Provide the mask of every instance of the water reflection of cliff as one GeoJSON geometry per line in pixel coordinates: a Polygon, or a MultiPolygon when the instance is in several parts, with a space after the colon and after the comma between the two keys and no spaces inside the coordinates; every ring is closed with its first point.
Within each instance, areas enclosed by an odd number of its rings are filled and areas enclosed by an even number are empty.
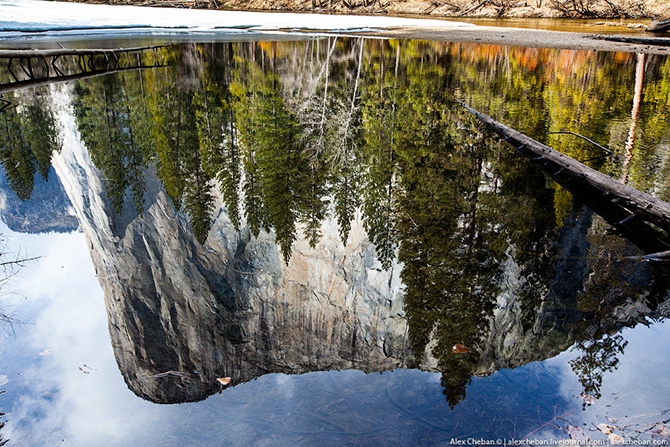
{"type": "MultiPolygon", "coordinates": [[[[577,342],[583,354],[573,363],[587,393],[597,397],[601,376],[616,365],[616,354],[626,347],[616,333],[622,327],[667,314],[665,276],[630,256],[640,252],[619,238],[606,236],[598,217],[580,206],[558,186],[548,185],[543,175],[487,137],[458,110],[453,94],[467,95],[471,103],[497,104],[505,97],[509,123],[538,138],[557,127],[580,124],[569,108],[585,92],[598,93],[602,102],[583,112],[585,127],[572,130],[591,135],[619,135],[609,122],[629,115],[631,95],[616,87],[630,78],[618,56],[573,52],[570,67],[561,65],[566,52],[519,50],[502,59],[499,47],[333,39],[287,44],[222,44],[164,50],[174,67],[79,82],[74,92],[74,117],[61,111],[61,120],[76,126],[90,154],[70,150],[56,158],[55,164],[91,241],[93,257],[106,294],[111,333],[119,366],[133,392],[160,403],[200,399],[220,389],[216,377],[231,377],[235,384],[269,372],[299,373],[322,369],[355,368],[370,372],[409,366],[441,372],[446,398],[452,407],[462,400],[471,377],[551,357],[577,342]]],[[[638,185],[651,184],[660,171],[642,172],[649,167],[640,161],[640,169],[629,169],[638,185]]],[[[570,140],[563,149],[571,155],[588,159],[590,148],[570,140]]],[[[652,101],[638,128],[651,125],[663,104],[652,101]]],[[[649,69],[662,74],[670,68],[661,60],[653,60],[649,69]]],[[[620,167],[614,158],[601,167],[614,174],[620,167]]],[[[641,147],[650,152],[660,140],[641,147]]]]}

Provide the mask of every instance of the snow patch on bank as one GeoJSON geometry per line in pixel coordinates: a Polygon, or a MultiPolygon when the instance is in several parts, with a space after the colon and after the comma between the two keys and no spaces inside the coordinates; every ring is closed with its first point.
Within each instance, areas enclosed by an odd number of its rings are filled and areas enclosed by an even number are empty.
{"type": "Polygon", "coordinates": [[[270,13],[235,11],[223,11],[112,5],[100,5],[31,0],[0,0],[0,37],[18,37],[25,33],[46,32],[66,32],[70,34],[98,34],[102,29],[108,32],[131,31],[145,34],[166,33],[177,34],[199,32],[216,33],[274,31],[281,30],[350,31],[376,30],[400,27],[444,28],[471,27],[476,25],[450,21],[373,16],[358,16],[290,13],[270,13]]]}

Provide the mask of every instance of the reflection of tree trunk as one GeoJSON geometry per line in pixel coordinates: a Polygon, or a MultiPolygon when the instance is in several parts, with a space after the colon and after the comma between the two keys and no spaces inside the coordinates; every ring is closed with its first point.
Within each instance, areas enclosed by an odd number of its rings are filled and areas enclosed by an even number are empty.
{"type": "Polygon", "coordinates": [[[635,132],[636,128],[639,111],[642,95],[644,76],[645,54],[639,53],[637,55],[637,59],[633,103],[631,115],[631,124],[625,146],[625,155],[623,165],[622,183],[626,184],[628,180],[628,174],[630,161],[633,156],[632,152],[636,136],[635,132]]]}
{"type": "MultiPolygon", "coordinates": [[[[364,37],[358,40],[360,46],[358,59],[356,76],[352,95],[351,100],[351,106],[344,126],[343,137],[341,141],[341,146],[342,152],[346,151],[348,145],[347,143],[349,130],[353,117],[356,107],[356,101],[357,93],[360,77],[362,62],[364,43],[364,37]]],[[[344,155],[344,160],[348,157],[344,155]]]]}
{"type": "MultiPolygon", "coordinates": [[[[359,83],[361,70],[363,53],[364,43],[364,38],[361,38],[359,42],[360,47],[359,50],[359,54],[357,66],[357,70],[352,97],[351,106],[349,115],[349,119],[347,123],[347,128],[349,125],[355,109],[356,98],[358,86],[359,83]]],[[[345,134],[346,137],[346,131],[345,134]]]]}
{"type": "Polygon", "coordinates": [[[333,52],[335,48],[336,44],[337,37],[335,37],[331,48],[330,38],[329,41],[329,47],[327,53],[327,57],[325,65],[326,69],[326,73],[324,90],[324,94],[322,108],[322,113],[320,127],[320,140],[319,151],[323,150],[325,145],[324,141],[325,127],[325,121],[327,101],[329,79],[330,65],[330,59],[333,52]]]}
{"type": "Polygon", "coordinates": [[[300,98],[300,95],[302,87],[305,70],[307,60],[309,55],[312,48],[312,41],[308,41],[307,46],[306,44],[305,52],[300,72],[300,77],[298,83],[298,88],[296,96],[298,98],[300,98]]]}
{"type": "Polygon", "coordinates": [[[204,115],[205,120],[207,144],[207,149],[210,154],[216,149],[219,149],[213,147],[212,140],[212,133],[209,115],[209,111],[208,96],[207,88],[204,81],[204,76],[202,76],[202,80],[201,84],[203,97],[204,115]]]}

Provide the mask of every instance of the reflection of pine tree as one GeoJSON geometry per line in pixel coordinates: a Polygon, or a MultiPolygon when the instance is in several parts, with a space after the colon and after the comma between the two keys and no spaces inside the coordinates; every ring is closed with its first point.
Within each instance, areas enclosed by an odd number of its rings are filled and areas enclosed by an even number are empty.
{"type": "Polygon", "coordinates": [[[266,97],[262,97],[256,117],[260,130],[256,132],[257,138],[256,142],[257,146],[256,155],[257,167],[261,174],[261,182],[264,206],[267,211],[268,221],[275,232],[277,241],[286,262],[290,259],[292,245],[296,237],[296,222],[298,215],[296,200],[298,196],[296,192],[300,185],[300,176],[304,173],[305,165],[300,152],[295,143],[295,138],[297,134],[296,123],[282,106],[281,98],[274,92],[266,97]]]}
{"type": "Polygon", "coordinates": [[[256,67],[250,66],[245,85],[237,84],[234,89],[234,93],[238,99],[236,114],[238,118],[238,128],[245,153],[245,169],[246,215],[252,229],[259,228],[264,220],[274,230],[278,244],[286,262],[290,259],[291,248],[296,237],[296,221],[299,215],[299,202],[304,193],[305,184],[301,183],[309,169],[306,158],[296,143],[299,129],[295,119],[287,109],[280,94],[280,83],[275,73],[264,73],[256,67]],[[262,194],[262,208],[254,193],[260,190],[262,194]]]}
{"type": "Polygon", "coordinates": [[[153,144],[155,156],[154,160],[158,175],[167,193],[177,208],[180,208],[184,186],[177,136],[180,128],[182,103],[183,98],[178,83],[181,79],[172,71],[166,73],[161,71],[150,71],[144,73],[148,88],[146,101],[150,114],[146,125],[151,128],[151,140],[153,144]]]}
{"type": "Polygon", "coordinates": [[[232,107],[232,98],[229,87],[233,67],[232,62],[232,49],[230,45],[218,46],[211,45],[204,48],[205,62],[201,76],[201,88],[195,96],[198,132],[203,162],[203,166],[210,176],[217,179],[223,199],[228,211],[228,216],[235,228],[239,229],[241,222],[240,210],[241,158],[235,126],[235,118],[232,107]]]}
{"type": "Polygon", "coordinates": [[[184,93],[180,103],[182,107],[177,140],[176,142],[180,156],[184,186],[183,202],[182,203],[183,209],[189,217],[194,236],[202,244],[206,241],[212,221],[213,204],[214,200],[210,183],[211,178],[203,168],[201,154],[201,140],[198,134],[198,128],[196,124],[196,107],[193,93],[184,93]]]}
{"type": "Polygon", "coordinates": [[[429,354],[435,357],[443,374],[442,381],[446,398],[452,409],[465,395],[465,389],[479,361],[479,351],[483,349],[496,299],[500,288],[499,283],[506,246],[505,233],[500,229],[499,198],[495,192],[481,192],[480,186],[488,149],[476,129],[464,128],[463,116],[452,112],[455,103],[446,94],[449,90],[446,74],[440,67],[422,65],[420,59],[409,58],[405,73],[399,72],[395,90],[397,111],[393,124],[395,131],[393,137],[397,167],[395,222],[399,243],[398,259],[403,265],[401,276],[406,287],[405,308],[408,319],[410,344],[419,362],[432,338],[436,344],[429,354]],[[452,346],[463,343],[470,350],[466,353],[452,353],[452,346]]]}
{"type": "Polygon", "coordinates": [[[363,202],[363,209],[365,228],[370,239],[375,245],[379,259],[385,269],[389,268],[395,256],[396,239],[395,224],[395,170],[396,164],[393,140],[393,134],[395,130],[394,115],[395,104],[388,99],[374,95],[364,101],[363,119],[365,128],[365,151],[368,158],[368,170],[365,179],[363,202]]]}
{"type": "MultiPolygon", "coordinates": [[[[618,334],[614,335],[607,335],[598,340],[585,340],[576,344],[576,348],[580,353],[579,357],[574,359],[569,362],[571,367],[576,374],[583,388],[583,394],[591,398],[599,399],[601,395],[600,389],[602,385],[603,375],[616,369],[619,362],[617,355],[622,354],[627,344],[621,335],[618,334]]],[[[586,398],[584,406],[589,401],[586,398]]]]}
{"type": "Polygon", "coordinates": [[[399,260],[404,266],[401,276],[406,286],[405,307],[409,325],[409,337],[412,348],[418,359],[422,356],[430,339],[434,338],[437,343],[430,354],[438,359],[438,366],[443,372],[443,383],[448,402],[453,407],[465,394],[465,388],[478,362],[478,349],[482,348],[489,329],[490,318],[499,289],[498,281],[504,252],[501,248],[502,235],[497,232],[486,202],[473,197],[479,182],[481,165],[478,161],[477,148],[459,147],[443,144],[431,150],[429,145],[421,147],[406,145],[400,153],[403,195],[399,202],[400,215],[397,226],[400,240],[399,260]],[[452,353],[454,344],[463,344],[471,350],[467,353],[452,353]]]}
{"type": "Polygon", "coordinates": [[[301,220],[305,225],[305,235],[311,247],[314,248],[318,242],[321,236],[320,226],[326,215],[329,202],[327,195],[327,189],[324,181],[327,177],[328,166],[321,160],[316,160],[309,164],[307,171],[302,180],[300,191],[303,197],[300,197],[300,205],[301,220]]]}
{"type": "Polygon", "coordinates": [[[105,76],[76,84],[75,91],[74,111],[79,130],[95,164],[103,172],[106,186],[106,193],[117,213],[122,211],[126,190],[130,191],[135,209],[140,213],[143,209],[145,156],[141,145],[134,134],[135,121],[130,108],[128,94],[124,87],[126,79],[119,77],[105,76]]]}
{"type": "Polygon", "coordinates": [[[346,245],[354,216],[357,209],[360,205],[360,175],[357,167],[355,163],[346,163],[341,166],[334,180],[333,190],[334,202],[334,209],[338,224],[340,238],[343,244],[346,245]]]}
{"type": "Polygon", "coordinates": [[[295,63],[294,70],[300,70],[300,76],[286,81],[284,87],[286,103],[295,114],[300,126],[300,140],[301,149],[309,159],[309,170],[305,172],[306,185],[302,190],[304,196],[300,198],[300,221],[304,226],[305,235],[313,247],[319,240],[321,222],[327,214],[331,199],[335,202],[335,211],[342,240],[346,243],[354,213],[359,204],[358,191],[359,176],[356,164],[360,161],[356,152],[361,141],[359,85],[361,74],[363,50],[363,39],[349,40],[331,38],[319,45],[312,42],[305,43],[302,55],[295,63]],[[357,63],[352,66],[351,59],[358,52],[357,63]]]}
{"type": "Polygon", "coordinates": [[[257,238],[262,228],[269,232],[267,212],[264,207],[264,202],[262,198],[262,187],[260,179],[257,173],[257,166],[253,152],[246,149],[243,162],[245,171],[244,192],[244,204],[245,216],[252,235],[257,238]]]}
{"type": "Polygon", "coordinates": [[[224,202],[228,208],[229,217],[235,228],[239,228],[241,220],[240,211],[240,200],[239,193],[242,180],[241,169],[242,161],[237,140],[237,136],[232,117],[232,112],[229,113],[230,118],[226,124],[224,130],[224,141],[222,142],[223,158],[224,163],[217,176],[222,193],[224,202]]]}
{"type": "Polygon", "coordinates": [[[54,151],[60,151],[60,146],[55,123],[55,119],[52,112],[43,101],[39,95],[30,105],[25,108],[23,123],[23,129],[37,163],[37,169],[40,175],[44,180],[48,180],[48,174],[51,167],[51,158],[54,151]]]}

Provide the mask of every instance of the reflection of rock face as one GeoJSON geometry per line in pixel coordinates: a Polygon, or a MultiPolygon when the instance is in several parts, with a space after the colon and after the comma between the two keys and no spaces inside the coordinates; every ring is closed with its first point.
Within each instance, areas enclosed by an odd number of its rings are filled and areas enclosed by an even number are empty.
{"type": "Polygon", "coordinates": [[[207,244],[200,246],[191,233],[188,223],[159,188],[157,177],[149,175],[145,211],[142,218],[131,215],[116,217],[105,199],[99,174],[92,165],[76,134],[72,115],[62,111],[59,118],[65,123],[64,150],[53,162],[72,200],[92,248],[92,255],[105,295],[111,337],[119,367],[129,386],[136,394],[156,402],[177,402],[202,399],[218,390],[217,377],[231,377],[234,384],[271,372],[300,373],[316,370],[353,368],[365,371],[380,371],[402,366],[410,356],[405,344],[406,321],[403,317],[397,268],[391,273],[378,270],[375,252],[360,225],[353,226],[347,248],[340,243],[334,221],[325,226],[323,239],[315,249],[298,240],[289,266],[283,263],[271,235],[262,233],[258,239],[250,238],[248,231],[236,232],[224,212],[220,212],[211,230],[207,244]]]}
{"type": "Polygon", "coordinates": [[[54,172],[50,172],[49,181],[45,182],[39,175],[35,175],[35,184],[30,201],[22,201],[11,189],[4,172],[0,168],[0,216],[7,226],[14,231],[21,232],[36,233],[53,231],[58,232],[67,232],[76,230],[78,226],[77,218],[73,215],[70,204],[63,188],[54,172]]]}
{"type": "Polygon", "coordinates": [[[216,377],[232,377],[234,383],[248,380],[268,372],[300,373],[318,369],[349,368],[377,371],[403,366],[403,351],[392,343],[404,333],[404,318],[392,318],[392,302],[387,301],[388,276],[379,288],[372,285],[368,273],[376,255],[366,240],[359,242],[349,260],[345,251],[324,241],[314,250],[296,251],[289,266],[284,266],[271,237],[267,234],[256,240],[236,233],[222,212],[210,233],[210,243],[202,247],[195,242],[184,219],[177,215],[164,194],[159,192],[143,217],[128,224],[124,237],[115,244],[114,257],[108,275],[115,275],[114,281],[104,281],[110,316],[110,327],[118,362],[131,388],[143,397],[162,402],[199,399],[217,390],[216,377]],[[173,374],[159,378],[151,377],[168,371],[188,372],[184,378],[173,374]],[[165,389],[167,381],[173,382],[171,389],[165,389]]]}

